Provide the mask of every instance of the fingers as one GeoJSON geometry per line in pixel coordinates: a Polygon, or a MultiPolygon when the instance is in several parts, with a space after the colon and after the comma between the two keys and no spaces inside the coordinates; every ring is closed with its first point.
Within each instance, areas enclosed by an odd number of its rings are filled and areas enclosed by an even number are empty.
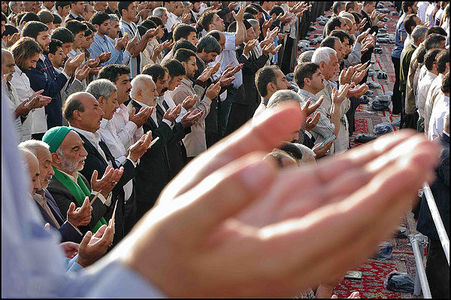
{"type": "Polygon", "coordinates": [[[69,206],[68,213],[69,214],[73,214],[74,210],[75,211],[76,206],[72,201],[69,206]]]}
{"type": "Polygon", "coordinates": [[[187,176],[181,176],[171,182],[165,190],[163,194],[167,194],[170,199],[196,184],[202,178],[233,160],[255,151],[264,151],[268,152],[279,145],[283,141],[288,139],[291,133],[300,128],[304,122],[305,117],[300,108],[298,103],[285,103],[277,107],[266,110],[256,118],[251,120],[233,134],[229,136],[213,146],[209,152],[199,156],[195,168],[197,176],[192,176],[193,172],[192,168],[193,164],[182,171],[182,175],[185,171],[187,176]]]}
{"type": "Polygon", "coordinates": [[[94,170],[91,177],[91,187],[95,187],[94,186],[97,180],[98,176],[98,171],[96,170],[94,170]]]}
{"type": "Polygon", "coordinates": [[[206,234],[227,218],[235,214],[264,192],[263,186],[269,186],[276,175],[277,171],[274,165],[268,161],[262,160],[263,154],[256,154],[243,157],[241,159],[230,164],[217,171],[221,173],[221,177],[213,174],[205,179],[189,193],[196,193],[198,199],[193,203],[189,203],[193,197],[187,196],[185,202],[183,198],[179,198],[186,203],[180,205],[181,209],[171,216],[178,219],[178,226],[170,229],[177,233],[177,235],[189,230],[194,236],[189,243],[195,244],[204,239],[206,234]],[[204,216],[201,221],[198,217],[199,213],[204,216]],[[231,196],[235,201],[229,201],[231,196]]]}
{"type": "Polygon", "coordinates": [[[79,245],[79,251],[82,252],[84,251],[82,250],[87,248],[90,241],[92,237],[92,233],[91,231],[87,231],[79,245]]]}

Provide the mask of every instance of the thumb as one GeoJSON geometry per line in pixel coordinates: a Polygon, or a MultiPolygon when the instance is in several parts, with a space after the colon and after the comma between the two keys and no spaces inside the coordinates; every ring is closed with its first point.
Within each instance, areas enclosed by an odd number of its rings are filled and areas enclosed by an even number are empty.
{"type": "Polygon", "coordinates": [[[264,194],[265,189],[261,187],[269,186],[277,175],[277,171],[274,165],[268,161],[262,160],[262,154],[254,154],[245,156],[238,160],[219,169],[203,180],[195,189],[198,196],[197,200],[187,205],[180,214],[177,214],[178,221],[178,228],[173,228],[174,232],[179,231],[190,231],[190,233],[195,233],[193,238],[190,242],[195,244],[203,239],[206,234],[226,219],[236,214],[258,197],[264,194]],[[206,217],[199,219],[199,215],[206,217]]]}
{"type": "Polygon", "coordinates": [[[94,170],[91,177],[91,188],[94,185],[98,178],[98,171],[96,170],[94,170]]]}
{"type": "Polygon", "coordinates": [[[90,241],[92,236],[92,232],[91,231],[87,231],[79,245],[79,249],[82,250],[80,249],[85,249],[88,245],[90,241]]]}
{"type": "Polygon", "coordinates": [[[68,210],[68,214],[72,214],[75,210],[75,206],[76,207],[74,203],[72,202],[71,202],[68,210]]]}
{"type": "Polygon", "coordinates": [[[51,224],[47,223],[44,225],[44,229],[47,231],[51,230],[50,229],[50,225],[51,224]]]}
{"type": "Polygon", "coordinates": [[[131,112],[129,118],[134,116],[136,112],[136,108],[134,107],[133,107],[131,112]]]}

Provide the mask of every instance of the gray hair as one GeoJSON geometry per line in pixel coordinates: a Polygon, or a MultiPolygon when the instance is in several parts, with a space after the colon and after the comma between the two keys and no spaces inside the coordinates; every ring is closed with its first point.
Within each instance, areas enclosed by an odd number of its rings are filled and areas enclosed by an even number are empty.
{"type": "Polygon", "coordinates": [[[280,102],[289,101],[296,101],[300,103],[303,103],[303,101],[299,94],[291,90],[278,90],[271,96],[266,107],[269,108],[279,105],[280,102]]]}
{"type": "Polygon", "coordinates": [[[355,22],[355,17],[350,13],[345,11],[341,11],[338,16],[341,17],[347,18],[351,20],[351,22],[355,22]]]}
{"type": "Polygon", "coordinates": [[[9,8],[12,10],[14,6],[16,6],[20,4],[18,2],[20,1],[10,1],[9,4],[9,8]]]}
{"type": "Polygon", "coordinates": [[[20,148],[26,149],[33,153],[37,158],[37,152],[40,147],[49,150],[50,146],[46,143],[42,141],[38,140],[31,139],[20,143],[18,146],[20,148]]]}
{"type": "Polygon", "coordinates": [[[412,40],[413,38],[414,43],[417,43],[420,38],[425,38],[428,28],[424,26],[420,26],[420,25],[415,27],[411,34],[412,40]]]}
{"type": "Polygon", "coordinates": [[[259,22],[255,19],[248,19],[249,24],[250,23],[254,30],[257,30],[255,29],[259,28],[259,22]]]}
{"type": "Polygon", "coordinates": [[[333,54],[335,54],[336,56],[337,52],[333,49],[328,47],[318,47],[314,52],[311,61],[312,62],[318,64],[319,66],[321,62],[323,62],[327,64],[330,62],[330,56],[333,54]]]}
{"type": "Polygon", "coordinates": [[[133,79],[131,82],[132,88],[130,92],[130,95],[132,98],[135,97],[138,91],[144,89],[144,88],[147,84],[147,82],[151,81],[153,82],[152,76],[144,74],[140,74],[133,78],[133,79]]]}
{"type": "Polygon", "coordinates": [[[108,15],[110,19],[110,21],[120,21],[117,15],[113,13],[114,14],[108,14],[108,15]]]}
{"type": "Polygon", "coordinates": [[[304,62],[311,62],[313,54],[314,54],[314,50],[309,50],[307,51],[302,53],[298,58],[297,63],[300,64],[304,62]]]}
{"type": "Polygon", "coordinates": [[[164,7],[159,7],[155,8],[152,12],[153,17],[154,16],[160,17],[164,14],[162,13],[165,12],[167,13],[167,9],[164,7]]]}
{"type": "Polygon", "coordinates": [[[106,99],[108,99],[112,92],[117,90],[116,86],[109,80],[107,79],[98,79],[93,81],[87,86],[86,91],[87,92],[93,95],[97,100],[102,96],[106,99]]]}

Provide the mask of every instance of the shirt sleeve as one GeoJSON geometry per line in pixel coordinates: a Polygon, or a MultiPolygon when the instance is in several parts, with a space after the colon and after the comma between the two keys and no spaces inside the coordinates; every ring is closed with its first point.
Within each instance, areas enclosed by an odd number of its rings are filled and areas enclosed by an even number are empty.
{"type": "Polygon", "coordinates": [[[236,33],[223,32],[223,33],[225,36],[225,42],[224,51],[227,50],[235,50],[236,47],[235,42],[236,37],[236,33]]]}

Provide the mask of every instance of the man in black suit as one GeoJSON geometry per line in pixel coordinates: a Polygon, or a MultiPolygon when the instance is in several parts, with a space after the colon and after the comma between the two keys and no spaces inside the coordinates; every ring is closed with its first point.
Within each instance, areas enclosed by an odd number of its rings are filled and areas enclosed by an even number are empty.
{"type": "MultiPolygon", "coordinates": [[[[70,95],[66,101],[64,108],[64,116],[70,125],[72,129],[78,133],[87,152],[87,155],[84,168],[80,172],[87,178],[101,176],[105,173],[113,172],[111,168],[115,169],[119,168],[113,156],[106,145],[101,139],[97,131],[100,127],[100,122],[104,114],[95,97],[88,93],[84,92],[80,92],[70,95]]],[[[105,216],[109,219],[111,218],[115,207],[116,207],[115,220],[115,235],[114,244],[117,244],[123,237],[125,233],[124,228],[124,193],[123,186],[135,176],[135,171],[136,161],[132,161],[129,156],[118,170],[113,171],[118,172],[122,175],[108,184],[113,184],[112,193],[112,199],[105,216]]]]}
{"type": "MultiPolygon", "coordinates": [[[[151,131],[154,141],[157,137],[159,140],[141,157],[140,162],[137,168],[137,173],[135,179],[135,184],[137,211],[137,217],[139,218],[152,208],[156,201],[160,193],[170,180],[170,172],[168,152],[168,142],[172,139],[174,122],[180,111],[181,110],[176,108],[167,110],[163,117],[161,122],[158,121],[156,108],[153,110],[151,115],[147,120],[143,126],[144,132],[151,131]]],[[[137,112],[143,107],[156,107],[157,88],[150,75],[141,74],[133,78],[131,94],[132,100],[129,104],[130,108],[135,108],[137,112]]]]}

